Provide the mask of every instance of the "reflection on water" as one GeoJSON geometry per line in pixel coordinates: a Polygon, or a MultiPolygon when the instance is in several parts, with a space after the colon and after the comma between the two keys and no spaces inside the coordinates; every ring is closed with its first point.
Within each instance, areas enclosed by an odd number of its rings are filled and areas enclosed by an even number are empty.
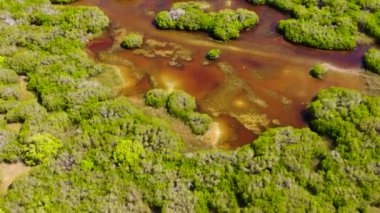
{"type": "Polygon", "coordinates": [[[111,18],[112,24],[109,35],[103,39],[92,41],[88,46],[92,54],[102,61],[120,66],[128,85],[121,94],[128,96],[140,96],[153,87],[157,87],[169,89],[182,89],[196,97],[199,104],[200,110],[212,114],[220,124],[222,131],[221,147],[232,148],[249,143],[255,138],[257,134],[269,127],[289,125],[300,127],[306,126],[301,113],[312,98],[320,89],[332,86],[341,86],[349,88],[364,89],[365,85],[361,77],[356,74],[360,71],[362,55],[370,46],[359,47],[354,51],[323,51],[294,45],[287,42],[276,32],[276,25],[279,20],[288,18],[288,16],[271,8],[263,6],[252,6],[243,0],[235,1],[209,1],[214,9],[221,9],[230,5],[231,8],[243,7],[256,11],[260,18],[260,22],[256,28],[242,33],[240,39],[224,43],[220,43],[213,40],[204,32],[186,32],[157,30],[152,22],[155,12],[164,9],[168,9],[174,1],[162,0],[155,1],[145,0],[127,1],[105,0],[83,0],[74,4],[98,6],[111,18]],[[136,31],[144,33],[146,41],[143,48],[137,51],[123,50],[113,43],[117,29],[124,29],[128,31],[136,31]],[[324,80],[317,80],[310,77],[308,73],[313,64],[322,62],[330,64],[334,67],[343,68],[348,72],[330,71],[324,80]],[[216,62],[206,63],[204,57],[210,48],[218,48],[222,50],[221,58],[216,62]]]}

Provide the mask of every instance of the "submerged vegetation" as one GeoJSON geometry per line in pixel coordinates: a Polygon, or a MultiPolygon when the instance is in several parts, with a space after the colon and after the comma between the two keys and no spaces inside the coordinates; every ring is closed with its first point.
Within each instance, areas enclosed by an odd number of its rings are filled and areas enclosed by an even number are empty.
{"type": "Polygon", "coordinates": [[[215,38],[220,40],[227,41],[231,39],[235,39],[239,37],[240,31],[254,27],[258,23],[259,19],[255,12],[244,9],[231,10],[227,9],[216,12],[207,12],[203,10],[199,4],[185,4],[174,4],[172,9],[169,11],[162,11],[157,14],[155,19],[157,26],[161,29],[173,29],[195,31],[200,30],[208,32],[215,38]]]}
{"type": "MultiPolygon", "coordinates": [[[[365,212],[380,205],[380,176],[379,172],[380,152],[380,98],[368,96],[355,91],[341,88],[330,88],[321,91],[307,108],[307,115],[312,131],[308,128],[299,129],[288,127],[269,129],[255,141],[234,151],[212,150],[191,152],[185,149],[183,141],[173,132],[166,121],[145,115],[125,98],[115,96],[109,88],[90,79],[110,68],[93,62],[83,51],[84,44],[107,29],[110,20],[98,9],[90,7],[67,7],[53,6],[48,0],[0,1],[0,58],[0,81],[1,87],[0,114],[0,162],[12,162],[21,161],[33,167],[29,173],[15,181],[4,196],[0,198],[0,212],[44,211],[49,212],[93,211],[108,212],[235,212],[365,212]],[[35,96],[24,97],[16,89],[23,81],[35,96]],[[21,128],[10,128],[17,123],[21,128]]],[[[155,107],[165,107],[170,114],[186,122],[196,134],[204,134],[212,120],[209,116],[195,112],[196,106],[195,98],[184,92],[153,89],[145,95],[145,104],[155,107]]],[[[201,16],[215,17],[197,7],[180,8],[199,12],[201,16]]],[[[292,1],[272,1],[285,11],[292,1]]],[[[365,7],[376,7],[369,1],[358,1],[365,7]]],[[[339,1],[321,1],[333,7],[339,1]]],[[[314,5],[315,1],[303,1],[305,5],[314,5]]],[[[255,3],[268,2],[264,0],[255,3]]]]}

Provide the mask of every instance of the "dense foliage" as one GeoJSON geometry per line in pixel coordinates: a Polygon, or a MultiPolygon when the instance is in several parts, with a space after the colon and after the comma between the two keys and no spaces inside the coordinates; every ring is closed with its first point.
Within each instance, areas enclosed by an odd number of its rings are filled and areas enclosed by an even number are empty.
{"type": "Polygon", "coordinates": [[[365,14],[365,15],[362,22],[365,30],[367,33],[375,38],[379,41],[380,39],[380,9],[379,11],[380,5],[379,7],[380,3],[378,1],[377,4],[377,11],[374,13],[365,14]]]}
{"type": "Polygon", "coordinates": [[[184,121],[190,127],[194,134],[201,135],[205,134],[209,129],[212,121],[211,117],[206,114],[202,114],[193,111],[196,109],[196,102],[195,98],[188,94],[183,91],[174,91],[170,93],[164,90],[160,89],[154,89],[147,92],[145,96],[145,104],[151,106],[156,107],[160,107],[165,106],[169,114],[184,121]]]}
{"type": "MultiPolygon", "coordinates": [[[[122,139],[128,139],[142,144],[148,150],[170,154],[182,148],[182,141],[170,131],[164,121],[146,116],[122,98],[112,100],[111,90],[90,79],[106,69],[102,66],[93,62],[82,49],[88,39],[101,34],[108,27],[108,19],[99,9],[91,7],[60,7],[52,6],[48,0],[27,0],[25,1],[0,1],[0,8],[5,14],[0,21],[0,40],[1,70],[0,79],[2,87],[0,106],[0,134],[1,138],[0,149],[0,161],[5,162],[13,162],[21,160],[30,165],[44,164],[53,157],[60,156],[64,153],[79,156],[90,148],[117,142],[122,139]],[[30,91],[22,91],[22,95],[13,89],[18,88],[24,80],[28,89],[37,96],[24,96],[30,91]],[[11,124],[20,125],[19,130],[10,128],[11,124]],[[26,77],[20,79],[18,75],[26,77]]],[[[88,167],[92,163],[82,163],[88,167]]]]}
{"type": "Polygon", "coordinates": [[[364,57],[364,64],[365,68],[375,73],[380,74],[380,50],[373,48],[371,48],[371,49],[367,51],[364,57]]]}
{"type": "Polygon", "coordinates": [[[231,10],[227,9],[216,12],[206,12],[197,4],[183,4],[174,4],[172,9],[169,11],[162,11],[157,14],[155,19],[157,26],[161,29],[173,29],[194,31],[199,30],[209,32],[217,39],[225,41],[232,39],[238,38],[241,30],[252,28],[258,23],[259,19],[255,12],[244,9],[231,10]]]}
{"type": "MultiPolygon", "coordinates": [[[[147,116],[128,102],[125,98],[113,98],[110,90],[93,81],[91,77],[104,70],[103,66],[94,64],[81,49],[87,40],[107,27],[108,19],[99,10],[91,8],[53,7],[48,0],[0,1],[0,9],[8,15],[0,17],[0,81],[4,87],[11,88],[25,80],[29,90],[37,96],[0,97],[0,161],[5,162],[23,161],[32,165],[38,164],[30,172],[13,183],[5,196],[0,198],[0,212],[70,212],[74,211],[125,212],[227,212],[235,211],[250,212],[364,212],[371,207],[378,207],[380,203],[379,145],[380,97],[369,97],[353,91],[335,88],[322,91],[308,108],[310,123],[313,129],[332,138],[332,145],[310,130],[287,127],[272,129],[262,134],[255,142],[234,151],[213,150],[188,152],[183,148],[183,142],[172,132],[165,121],[147,116]],[[9,124],[20,124],[20,129],[14,128],[9,124]]],[[[177,91],[167,96],[167,106],[172,114],[180,116],[194,112],[196,104],[192,97],[177,91]]],[[[158,92],[148,96],[153,106],[160,106],[165,94],[158,92]]],[[[198,122],[204,118],[196,115],[188,117],[190,125],[198,127],[198,122]]]]}
{"type": "Polygon", "coordinates": [[[373,160],[373,163],[380,161],[380,137],[379,133],[380,127],[380,98],[366,96],[354,91],[337,88],[333,88],[326,90],[322,90],[308,108],[310,115],[310,123],[312,128],[321,133],[329,136],[334,139],[334,143],[335,147],[343,157],[355,161],[368,161],[373,160]]]}
{"type": "Polygon", "coordinates": [[[168,98],[170,93],[168,91],[161,89],[153,89],[149,91],[148,91],[145,96],[145,103],[146,105],[158,108],[161,107],[166,106],[168,98]]]}
{"type": "Polygon", "coordinates": [[[47,133],[41,133],[43,134],[38,134],[34,135],[26,140],[25,141],[22,145],[22,155],[21,157],[26,164],[29,165],[35,165],[46,162],[49,158],[57,154],[58,153],[58,149],[61,147],[61,143],[58,139],[51,135],[47,133]]]}
{"type": "Polygon", "coordinates": [[[378,0],[324,0],[320,1],[314,0],[247,0],[254,4],[267,4],[275,7],[285,12],[290,13],[293,17],[289,19],[280,21],[278,27],[279,32],[283,34],[286,39],[292,42],[309,46],[321,49],[328,49],[343,50],[352,49],[356,47],[359,29],[360,26],[364,26],[365,31],[370,35],[378,39],[380,34],[379,22],[380,13],[376,12],[380,7],[378,0]]]}

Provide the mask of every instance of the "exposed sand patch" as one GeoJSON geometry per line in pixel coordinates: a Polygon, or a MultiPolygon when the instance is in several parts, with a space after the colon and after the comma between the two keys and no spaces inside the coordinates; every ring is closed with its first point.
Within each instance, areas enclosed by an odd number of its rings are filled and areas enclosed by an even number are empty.
{"type": "Polygon", "coordinates": [[[5,163],[0,164],[0,195],[5,194],[8,188],[16,178],[28,172],[31,168],[26,166],[22,163],[18,162],[19,163],[9,164],[3,164],[5,163]]]}

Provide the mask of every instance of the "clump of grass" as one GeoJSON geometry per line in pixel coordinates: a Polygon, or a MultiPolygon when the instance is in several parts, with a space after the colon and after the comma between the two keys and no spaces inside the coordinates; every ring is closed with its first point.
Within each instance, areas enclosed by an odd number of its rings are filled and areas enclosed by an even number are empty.
{"type": "Polygon", "coordinates": [[[221,53],[222,52],[218,49],[213,49],[209,50],[209,51],[206,56],[207,59],[211,60],[215,60],[219,58],[221,53]]]}
{"type": "Polygon", "coordinates": [[[126,49],[133,49],[140,48],[142,46],[143,42],[143,35],[142,35],[138,33],[130,33],[126,35],[121,44],[122,47],[126,49]]]}
{"type": "Polygon", "coordinates": [[[310,75],[314,78],[320,79],[324,79],[323,78],[327,72],[328,71],[326,66],[322,64],[316,64],[316,66],[315,64],[310,72],[310,75]]]}

